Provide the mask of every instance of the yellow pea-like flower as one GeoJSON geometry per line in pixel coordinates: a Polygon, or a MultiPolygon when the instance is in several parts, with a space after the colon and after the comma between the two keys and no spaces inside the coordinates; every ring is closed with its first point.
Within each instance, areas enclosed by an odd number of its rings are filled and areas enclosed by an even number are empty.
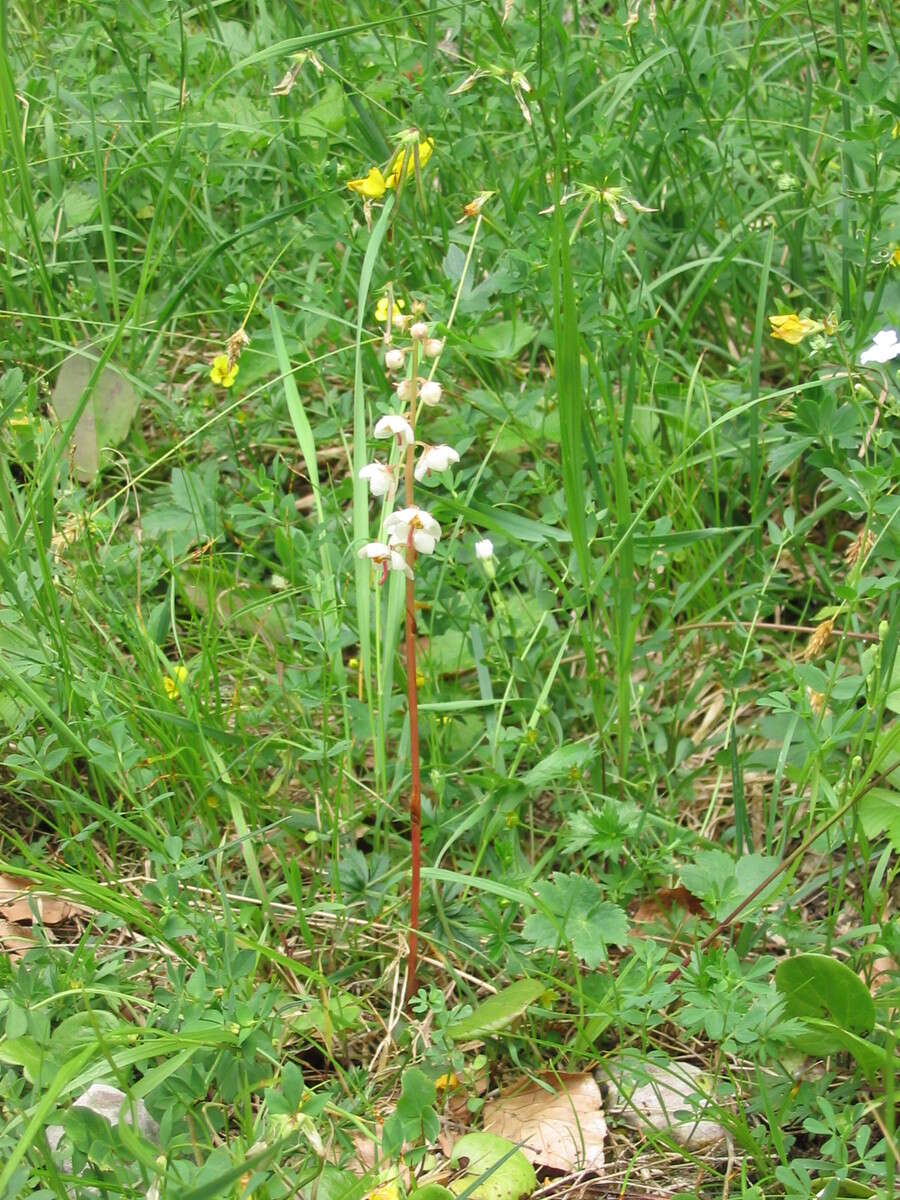
{"type": "Polygon", "coordinates": [[[162,680],[164,690],[169,698],[173,700],[179,695],[182,687],[188,680],[188,672],[185,666],[181,664],[175,664],[172,669],[172,675],[164,675],[162,680]]]}
{"type": "Polygon", "coordinates": [[[213,383],[228,388],[233,385],[239,370],[239,366],[236,362],[229,364],[228,355],[219,355],[214,358],[210,374],[210,378],[213,383]]]}
{"type": "Polygon", "coordinates": [[[819,332],[824,328],[822,322],[799,316],[794,312],[769,317],[772,338],[783,340],[793,345],[797,345],[812,333],[819,332]]]}
{"type": "Polygon", "coordinates": [[[416,169],[416,156],[420,168],[424,167],[434,152],[434,138],[426,138],[418,143],[417,152],[408,144],[401,147],[395,154],[388,168],[388,174],[385,180],[387,187],[394,188],[399,184],[405,158],[405,178],[412,176],[416,169]]]}
{"type": "Polygon", "coordinates": [[[369,199],[379,199],[384,195],[389,185],[378,167],[372,166],[365,178],[350,180],[347,184],[347,188],[369,199]]]}
{"type": "MultiPolygon", "coordinates": [[[[375,320],[380,323],[384,323],[388,321],[389,305],[389,299],[387,295],[382,295],[376,303],[375,312],[375,320]]],[[[401,316],[405,303],[401,298],[394,302],[391,314],[391,320],[396,323],[401,316]]]]}

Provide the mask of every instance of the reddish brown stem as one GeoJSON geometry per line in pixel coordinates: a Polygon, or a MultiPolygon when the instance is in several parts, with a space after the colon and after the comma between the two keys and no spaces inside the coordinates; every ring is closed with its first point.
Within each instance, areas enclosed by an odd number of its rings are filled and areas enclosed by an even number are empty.
{"type": "MultiPolygon", "coordinates": [[[[409,802],[411,863],[410,906],[410,928],[405,999],[407,1004],[417,991],[418,937],[421,877],[421,801],[416,649],[416,632],[414,578],[406,578],[406,603],[405,632],[408,710],[409,717],[411,781],[409,802]]],[[[408,507],[414,506],[414,445],[410,444],[406,450],[405,473],[405,502],[408,507]]],[[[415,432],[417,409],[418,342],[413,342],[410,375],[414,382],[410,407],[410,425],[415,432]]],[[[416,554],[411,527],[406,552],[406,559],[410,570],[414,568],[416,554]]]]}
{"type": "MultiPolygon", "coordinates": [[[[410,926],[406,990],[406,1003],[416,994],[417,986],[419,906],[421,881],[421,806],[419,740],[417,697],[416,635],[414,591],[414,580],[406,579],[406,632],[407,688],[410,737],[411,784],[409,801],[411,858],[410,926]]],[[[414,559],[416,553],[413,549],[408,552],[408,560],[414,559]]]]}

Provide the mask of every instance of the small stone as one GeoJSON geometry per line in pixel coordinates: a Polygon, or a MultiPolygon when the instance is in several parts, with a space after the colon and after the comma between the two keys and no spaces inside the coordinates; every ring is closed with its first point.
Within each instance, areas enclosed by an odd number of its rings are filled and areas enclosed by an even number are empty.
{"type": "Polygon", "coordinates": [[[625,1123],[639,1130],[652,1130],[670,1135],[682,1145],[695,1149],[711,1146],[726,1139],[726,1130],[720,1123],[705,1116],[706,1112],[715,1112],[717,1107],[714,1100],[710,1098],[708,1078],[700,1068],[692,1064],[675,1062],[664,1064],[644,1061],[629,1056],[611,1062],[606,1068],[609,1086],[609,1109],[616,1109],[625,1123]]]}
{"type": "MultiPolygon", "coordinates": [[[[80,1096],[73,1103],[72,1108],[86,1108],[106,1119],[112,1127],[119,1123],[120,1113],[123,1113],[128,1124],[132,1123],[131,1117],[132,1107],[123,1091],[108,1084],[95,1082],[80,1096]]],[[[134,1111],[137,1121],[137,1129],[144,1137],[154,1141],[158,1138],[159,1127],[150,1115],[143,1100],[138,1099],[134,1105],[134,1111]]],[[[46,1134],[51,1150],[56,1149],[64,1134],[64,1128],[59,1125],[47,1126],[46,1134]]]]}

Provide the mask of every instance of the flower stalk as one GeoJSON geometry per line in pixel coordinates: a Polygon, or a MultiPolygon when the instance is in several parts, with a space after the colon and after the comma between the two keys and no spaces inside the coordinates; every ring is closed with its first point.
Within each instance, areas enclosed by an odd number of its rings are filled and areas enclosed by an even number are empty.
{"type": "MultiPolygon", "coordinates": [[[[408,961],[405,999],[407,1004],[417,991],[419,911],[421,888],[421,794],[416,649],[415,578],[408,575],[405,582],[405,636],[407,667],[407,691],[410,738],[410,762],[411,776],[409,801],[411,868],[410,903],[410,931],[408,945],[408,961]]],[[[420,340],[413,338],[410,357],[410,377],[413,381],[409,421],[413,431],[413,442],[406,447],[405,482],[405,501],[408,509],[414,506],[414,445],[417,403],[416,388],[420,340]]],[[[416,554],[411,524],[407,544],[407,566],[413,571],[416,554]]]]}

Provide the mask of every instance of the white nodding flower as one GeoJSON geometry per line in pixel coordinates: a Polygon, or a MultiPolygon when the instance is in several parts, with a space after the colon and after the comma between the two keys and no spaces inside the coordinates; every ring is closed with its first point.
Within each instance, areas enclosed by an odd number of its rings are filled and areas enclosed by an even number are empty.
{"type": "Polygon", "coordinates": [[[413,400],[417,393],[417,380],[407,378],[400,381],[396,386],[397,395],[400,400],[407,403],[413,400]]]}
{"type": "Polygon", "coordinates": [[[423,341],[428,338],[429,331],[426,322],[418,321],[411,325],[409,332],[410,336],[415,340],[423,341]]]}
{"type": "Polygon", "coordinates": [[[441,538],[441,529],[439,524],[430,514],[416,506],[412,506],[392,512],[383,523],[391,545],[411,545],[421,554],[433,554],[436,542],[441,538]]]}
{"type": "Polygon", "coordinates": [[[390,570],[401,570],[408,578],[413,579],[413,573],[402,555],[387,544],[379,542],[373,542],[365,545],[358,550],[358,557],[369,560],[375,565],[382,566],[382,572],[379,583],[383,584],[390,570]]]}
{"type": "Polygon", "coordinates": [[[392,494],[396,485],[394,471],[390,466],[376,460],[361,469],[359,473],[359,478],[367,482],[372,496],[379,497],[392,494]]]}
{"type": "Polygon", "coordinates": [[[434,406],[440,403],[442,392],[441,384],[434,380],[428,380],[423,382],[420,390],[420,397],[423,403],[428,406],[434,406]]]}
{"type": "Polygon", "coordinates": [[[475,542],[475,552],[477,560],[487,561],[492,559],[494,547],[490,539],[486,538],[475,542]]]}
{"type": "Polygon", "coordinates": [[[385,355],[385,365],[388,371],[397,371],[402,369],[404,364],[405,356],[404,350],[399,348],[392,348],[387,351],[385,355]]]}
{"type": "Polygon", "coordinates": [[[430,471],[444,472],[452,465],[459,462],[460,457],[457,451],[448,445],[442,444],[433,446],[426,446],[419,457],[414,470],[415,479],[421,482],[430,471]]]}
{"type": "Polygon", "coordinates": [[[396,435],[399,446],[404,447],[411,445],[414,440],[413,430],[406,418],[398,414],[388,414],[378,419],[374,429],[374,437],[379,438],[389,438],[396,435]]]}
{"type": "Polygon", "coordinates": [[[424,341],[423,349],[426,357],[430,358],[434,358],[440,355],[443,349],[444,343],[443,339],[429,337],[424,341]]]}
{"type": "Polygon", "coordinates": [[[873,343],[862,352],[859,360],[861,365],[872,363],[884,364],[892,360],[900,354],[900,339],[896,330],[891,327],[880,331],[874,335],[873,343]]]}

